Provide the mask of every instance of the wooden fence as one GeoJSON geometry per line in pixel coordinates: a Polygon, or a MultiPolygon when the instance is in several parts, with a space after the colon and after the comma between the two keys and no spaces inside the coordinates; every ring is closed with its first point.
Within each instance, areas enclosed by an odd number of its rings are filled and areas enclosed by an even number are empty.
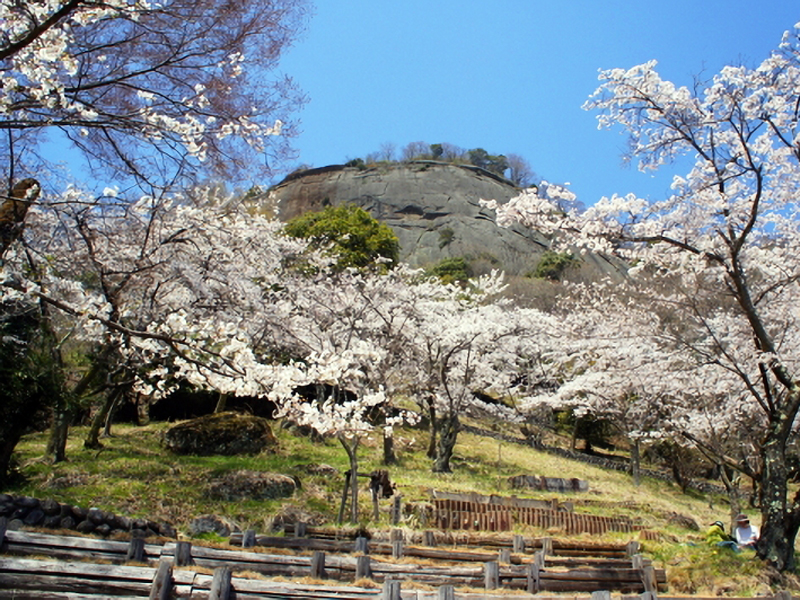
{"type": "MultiPolygon", "coordinates": [[[[386,581],[381,588],[313,585],[309,583],[268,581],[234,575],[229,568],[219,568],[210,575],[190,568],[175,569],[167,561],[163,561],[156,567],[128,566],[62,562],[0,557],[0,599],[17,600],[106,600],[111,597],[123,600],[165,600],[169,598],[199,600],[298,600],[302,599],[317,600],[337,599],[344,600],[509,600],[509,594],[493,594],[489,592],[456,592],[452,585],[441,586],[435,591],[412,589],[403,590],[400,582],[386,581]]],[[[687,597],[675,598],[647,592],[636,596],[625,595],[617,596],[621,600],[689,600],[687,597]]],[[[584,595],[571,596],[572,600],[611,600],[612,596],[607,590],[584,595]]],[[[726,600],[795,600],[789,592],[782,592],[771,597],[749,598],[729,598],[726,600]]],[[[551,597],[538,593],[512,596],[524,600],[563,600],[563,596],[551,597]]],[[[694,597],[690,600],[716,600],[709,598],[694,597]]]]}
{"type": "MultiPolygon", "coordinates": [[[[378,583],[411,582],[433,586],[460,586],[548,591],[592,591],[598,589],[638,592],[665,588],[666,574],[661,570],[654,570],[650,562],[637,555],[624,558],[553,557],[553,540],[544,540],[542,550],[537,551],[533,560],[506,547],[496,553],[420,547],[405,544],[399,535],[390,543],[371,543],[361,537],[349,548],[359,553],[354,556],[328,555],[322,551],[301,555],[273,554],[253,549],[242,549],[195,546],[188,542],[147,543],[141,538],[134,538],[127,542],[22,531],[7,531],[3,536],[0,552],[18,556],[38,556],[69,561],[99,561],[118,565],[133,561],[151,568],[163,568],[164,564],[213,570],[226,569],[232,572],[250,572],[272,577],[332,579],[342,581],[355,581],[366,578],[378,583]],[[400,559],[409,557],[426,557],[441,561],[438,565],[419,564],[400,559]],[[391,554],[391,558],[374,557],[367,553],[377,549],[391,554]]],[[[301,538],[272,538],[255,535],[255,540],[298,551],[309,550],[310,546],[301,538]]],[[[0,567],[0,589],[21,580],[19,575],[14,579],[0,567]]],[[[115,584],[123,591],[130,584],[123,582],[115,584]]]]}
{"type": "Polygon", "coordinates": [[[525,506],[494,504],[462,500],[434,499],[435,521],[437,527],[441,529],[495,531],[511,531],[515,526],[526,525],[544,529],[556,528],[569,535],[584,533],[599,535],[609,531],[632,532],[637,528],[628,517],[609,517],[525,506]]]}
{"type": "MultiPolygon", "coordinates": [[[[611,590],[626,593],[643,592],[642,599],[653,600],[658,592],[665,589],[666,574],[636,553],[626,558],[553,555],[559,546],[566,545],[565,551],[576,552],[576,547],[545,538],[531,560],[515,560],[509,548],[501,547],[499,560],[489,561],[472,566],[444,565],[435,566],[371,558],[367,553],[354,556],[328,556],[318,550],[309,556],[274,555],[248,550],[194,546],[186,542],[146,543],[140,538],[125,542],[17,531],[0,532],[1,552],[17,556],[0,557],[0,599],[33,600],[99,600],[103,598],[182,598],[220,600],[234,598],[238,600],[320,598],[404,600],[468,600],[509,598],[489,592],[495,589],[528,591],[541,600],[543,592],[593,592],[605,589],[606,596],[593,595],[591,600],[606,600],[611,590]],[[295,581],[310,575],[316,578],[373,580],[375,587],[344,585],[300,584],[295,581]],[[437,592],[403,589],[412,582],[439,588],[437,592]],[[284,576],[294,581],[284,582],[258,579],[256,574],[284,576]],[[455,593],[455,587],[485,588],[486,593],[455,593]],[[19,555],[64,558],[68,561],[24,558],[19,555]],[[134,559],[138,564],[120,564],[134,559]]],[[[636,542],[610,549],[630,554],[639,550],[636,542]]],[[[301,538],[282,538],[297,543],[301,538]]],[[[395,552],[400,540],[392,541],[395,552]]],[[[361,541],[361,551],[370,549],[361,541]]],[[[784,593],[780,600],[792,599],[784,593]]]]}

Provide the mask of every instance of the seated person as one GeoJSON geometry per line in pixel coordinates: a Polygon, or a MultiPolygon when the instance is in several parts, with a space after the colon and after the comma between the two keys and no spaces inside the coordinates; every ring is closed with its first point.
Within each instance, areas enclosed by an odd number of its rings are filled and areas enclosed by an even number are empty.
{"type": "Polygon", "coordinates": [[[748,548],[754,548],[759,536],[759,529],[755,526],[750,524],[749,518],[744,514],[739,514],[736,519],[737,523],[737,526],[734,533],[737,544],[741,547],[748,548]]]}
{"type": "Polygon", "coordinates": [[[724,532],[724,524],[720,521],[716,521],[711,524],[705,535],[706,542],[709,544],[727,548],[736,552],[740,552],[739,546],[737,544],[731,537],[724,532]]]}

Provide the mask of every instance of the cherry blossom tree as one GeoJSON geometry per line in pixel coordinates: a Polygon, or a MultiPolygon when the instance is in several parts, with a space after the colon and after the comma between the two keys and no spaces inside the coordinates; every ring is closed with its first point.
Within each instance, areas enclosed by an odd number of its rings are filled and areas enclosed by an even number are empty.
{"type": "Polygon", "coordinates": [[[261,3],[244,0],[171,0],[154,4],[146,0],[48,0],[44,2],[4,0],[0,3],[0,130],[4,131],[0,165],[9,183],[37,168],[36,150],[46,131],[59,131],[95,166],[111,169],[118,181],[165,185],[203,168],[228,176],[257,167],[268,167],[268,160],[283,158],[288,151],[287,136],[291,131],[289,113],[302,99],[289,78],[273,76],[278,59],[304,25],[306,10],[304,0],[269,0],[261,3]]]}
{"type": "MultiPolygon", "coordinates": [[[[269,362],[263,357],[277,353],[273,326],[282,319],[279,291],[287,287],[294,273],[284,267],[293,255],[306,251],[304,243],[278,234],[280,224],[226,206],[195,206],[181,196],[158,200],[146,196],[137,202],[117,200],[110,189],[105,197],[95,199],[73,188],[57,202],[33,206],[22,243],[12,245],[4,257],[2,294],[5,302],[35,302],[48,306],[50,317],[43,322],[59,342],[52,351],[60,353],[70,341],[96,357],[71,390],[73,398],[106,387],[110,399],[122,384],[142,394],[165,395],[171,382],[183,380],[202,388],[243,395],[260,390],[257,367],[269,362]],[[102,381],[103,370],[117,374],[114,382],[102,381]]],[[[63,428],[54,438],[54,458],[61,458],[67,429],[63,428]]]]}
{"type": "MultiPolygon", "coordinates": [[[[790,472],[789,452],[796,433],[800,394],[796,301],[798,290],[800,237],[797,200],[800,183],[800,151],[798,122],[800,101],[800,28],[786,33],[778,49],[756,67],[728,66],[707,82],[697,82],[693,89],[677,86],[657,75],[656,62],[600,72],[601,85],[585,107],[599,112],[600,127],[622,126],[631,137],[631,153],[643,170],[656,169],[684,154],[694,161],[688,174],[673,177],[673,194],[663,201],[649,202],[632,195],[604,198],[582,213],[560,210],[552,199],[570,194],[565,190],[527,191],[503,206],[497,206],[499,223],[518,221],[588,249],[613,253],[633,261],[631,276],[647,273],[669,277],[675,293],[660,296],[673,307],[677,323],[672,337],[686,348],[684,361],[693,360],[696,367],[713,366],[726,374],[725,387],[714,390],[727,401],[725,413],[736,412],[736,406],[757,407],[760,436],[754,440],[758,460],[748,466],[739,461],[729,461],[739,469],[749,469],[759,484],[762,529],[756,552],[783,571],[795,567],[794,543],[800,522],[800,497],[791,494],[787,482],[790,472]]],[[[700,390],[706,385],[695,379],[700,390]]],[[[710,397],[706,392],[697,401],[710,397]]]]}
{"type": "Polygon", "coordinates": [[[471,281],[466,290],[452,284],[446,285],[430,282],[433,293],[425,298],[419,298],[415,304],[419,313],[418,328],[411,343],[418,358],[414,363],[416,393],[428,404],[432,424],[433,472],[451,472],[450,463],[460,427],[460,418],[477,406],[499,413],[505,419],[514,419],[515,411],[509,406],[505,411],[502,402],[490,407],[480,400],[477,392],[509,402],[516,394],[521,384],[533,371],[530,367],[545,351],[555,330],[553,322],[547,315],[536,310],[519,308],[499,295],[504,287],[502,274],[494,273],[471,281]]]}
{"type": "MultiPolygon", "coordinates": [[[[50,132],[74,145],[92,166],[104,171],[123,187],[135,185],[156,197],[198,175],[224,175],[231,181],[287,157],[292,127],[289,114],[303,100],[289,78],[272,76],[281,54],[302,28],[307,13],[304,0],[279,0],[256,3],[240,0],[197,2],[174,0],[153,5],[146,0],[97,2],[80,0],[35,2],[0,1],[0,127],[4,132],[0,146],[0,167],[7,182],[7,199],[0,209],[0,230],[4,259],[12,243],[19,239],[41,188],[58,195],[65,187],[56,170],[45,164],[39,150],[50,132]]],[[[61,241],[69,224],[79,224],[84,246],[92,242],[90,233],[100,213],[124,212],[120,200],[98,202],[70,189],[57,202],[75,202],[74,210],[59,211],[63,219],[56,241],[61,241]]],[[[47,262],[36,263],[42,244],[28,245],[30,282],[11,261],[5,292],[49,285],[47,262]]],[[[38,303],[42,328],[50,328],[55,320],[44,314],[62,300],[39,293],[18,301],[38,303]]],[[[104,319],[120,333],[121,314],[93,315],[95,326],[104,319]]],[[[85,391],[83,386],[98,376],[93,367],[72,391],[85,391]]],[[[67,313],[76,308],[67,302],[54,315],[67,313]]],[[[102,351],[95,366],[99,371],[108,357],[102,351]]],[[[55,361],[62,352],[58,340],[51,353],[55,361]]],[[[116,293],[115,284],[101,291],[116,293]]],[[[4,323],[16,313],[2,314],[4,323]]],[[[47,331],[41,339],[54,339],[47,331]]]]}
{"type": "Polygon", "coordinates": [[[562,334],[549,347],[546,358],[555,367],[551,379],[562,383],[541,388],[521,401],[521,410],[530,411],[544,405],[556,410],[571,410],[579,417],[587,415],[604,420],[629,442],[631,449],[630,469],[637,486],[639,481],[639,459],[641,443],[662,437],[667,416],[673,411],[672,385],[670,379],[675,375],[666,369],[672,357],[671,350],[676,348],[663,334],[662,320],[651,304],[633,295],[623,296],[620,283],[608,288],[598,285],[572,284],[566,286],[554,312],[562,334]]]}
{"type": "MultiPolygon", "coordinates": [[[[296,349],[295,378],[289,391],[285,385],[271,396],[280,406],[279,414],[312,428],[320,434],[337,438],[348,455],[352,523],[358,521],[358,450],[362,439],[373,432],[381,420],[385,440],[390,439],[392,426],[414,418],[411,413],[397,409],[395,401],[407,386],[402,375],[404,362],[408,357],[404,350],[406,338],[410,333],[408,314],[411,307],[403,302],[414,273],[402,266],[395,270],[342,268],[337,259],[331,269],[315,272],[297,281],[288,299],[292,307],[282,325],[284,333],[296,349]],[[314,390],[309,397],[294,392],[303,387],[314,390]]],[[[344,502],[338,519],[343,519],[344,502]]]]}

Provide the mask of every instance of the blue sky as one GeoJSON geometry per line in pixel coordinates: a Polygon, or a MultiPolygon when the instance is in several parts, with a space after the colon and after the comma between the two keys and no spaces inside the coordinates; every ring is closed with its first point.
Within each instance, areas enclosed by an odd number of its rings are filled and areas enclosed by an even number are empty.
{"type": "Polygon", "coordinates": [[[584,204],[591,204],[603,195],[632,192],[655,200],[667,193],[670,172],[654,177],[622,165],[625,137],[615,130],[597,131],[596,116],[580,107],[597,86],[598,69],[628,67],[656,58],[660,75],[682,85],[690,85],[696,75],[713,76],[724,64],[759,64],[780,41],[782,33],[800,20],[800,3],[796,0],[674,0],[667,2],[615,0],[481,0],[318,0],[307,31],[285,56],[280,66],[307,94],[309,102],[299,113],[301,133],[294,144],[299,153],[297,163],[324,166],[367,155],[388,142],[400,148],[413,141],[448,142],[466,148],[482,147],[491,153],[515,153],[525,157],[539,177],[554,182],[568,182],[584,204]]]}

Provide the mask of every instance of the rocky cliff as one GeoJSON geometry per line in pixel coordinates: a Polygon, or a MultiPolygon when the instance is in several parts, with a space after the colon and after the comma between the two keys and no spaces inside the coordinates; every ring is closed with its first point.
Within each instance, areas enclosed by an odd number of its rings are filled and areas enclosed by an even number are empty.
{"type": "MultiPolygon", "coordinates": [[[[446,258],[465,257],[475,274],[486,272],[492,268],[501,268],[512,274],[525,274],[534,270],[542,254],[549,246],[549,240],[543,235],[520,226],[501,228],[496,225],[494,212],[481,206],[479,201],[493,199],[504,203],[521,191],[508,181],[477,167],[430,161],[417,161],[408,163],[386,164],[366,168],[348,167],[340,165],[307,170],[293,174],[270,190],[270,198],[277,203],[278,216],[285,221],[300,214],[346,203],[356,204],[393,229],[401,244],[400,260],[417,267],[429,267],[446,258]]],[[[582,257],[583,267],[595,272],[617,272],[617,268],[601,256],[582,257]]]]}

